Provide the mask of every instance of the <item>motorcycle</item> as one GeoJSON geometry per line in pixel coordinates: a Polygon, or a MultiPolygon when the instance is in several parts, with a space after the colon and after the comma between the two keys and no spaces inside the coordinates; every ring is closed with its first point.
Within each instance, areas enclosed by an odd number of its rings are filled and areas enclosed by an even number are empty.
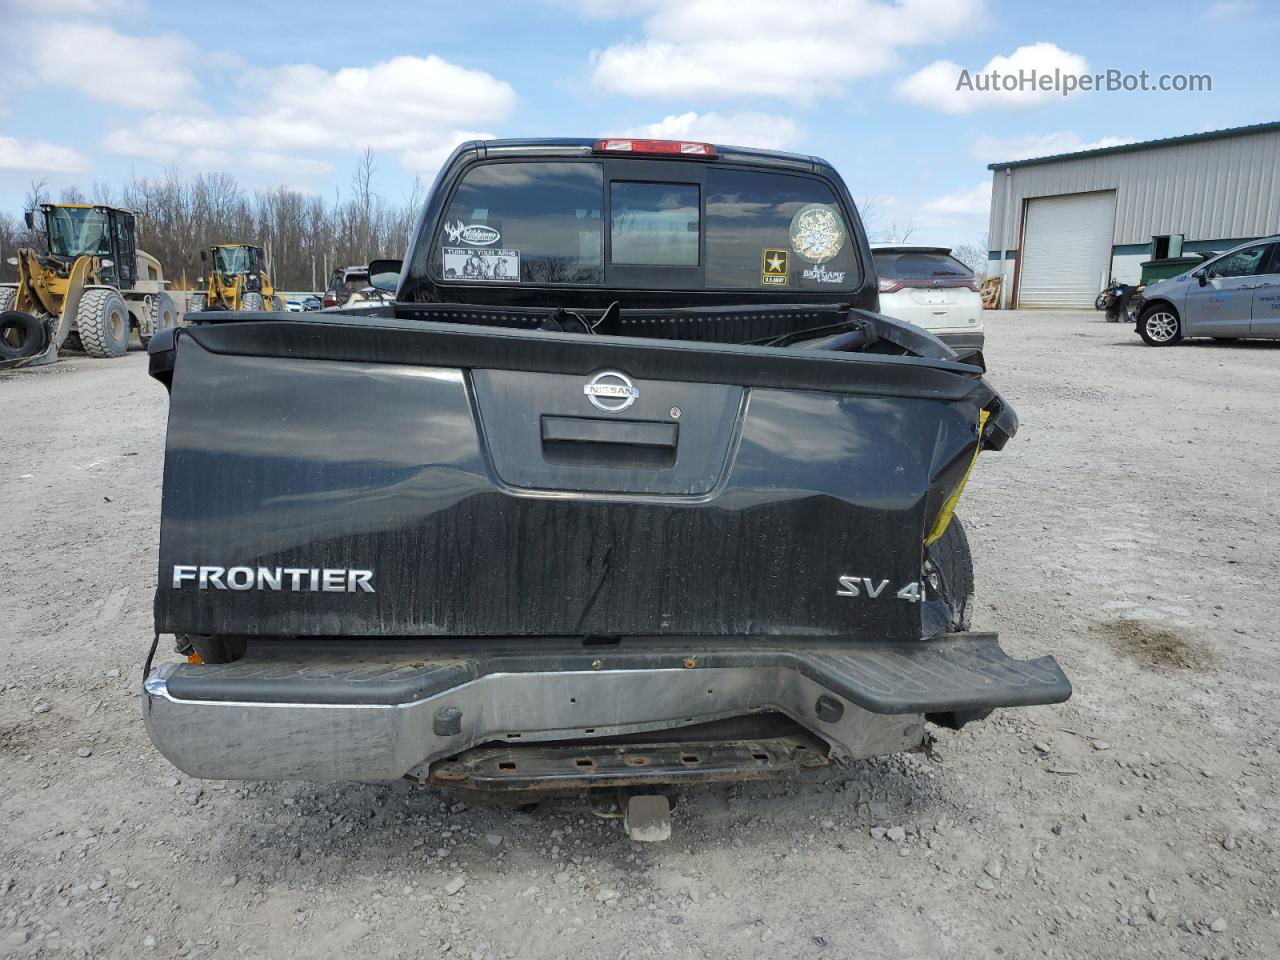
{"type": "Polygon", "coordinates": [[[1095,309],[1106,310],[1106,321],[1111,322],[1120,322],[1126,316],[1128,303],[1137,288],[1132,285],[1124,284],[1112,279],[1095,300],[1095,309]]]}

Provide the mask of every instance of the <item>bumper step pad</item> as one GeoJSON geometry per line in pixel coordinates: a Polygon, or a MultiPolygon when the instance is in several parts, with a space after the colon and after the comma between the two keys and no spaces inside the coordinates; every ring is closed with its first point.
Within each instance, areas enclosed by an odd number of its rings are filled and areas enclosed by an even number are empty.
{"type": "MultiPolygon", "coordinates": [[[[223,665],[179,665],[166,676],[167,693],[180,700],[280,703],[396,705],[422,700],[490,674],[678,669],[693,663],[696,668],[778,668],[796,671],[870,712],[893,714],[968,711],[1061,702],[1070,698],[1071,685],[1052,656],[1023,662],[1007,657],[994,633],[958,633],[919,642],[883,644],[840,644],[810,639],[766,643],[744,640],[708,641],[698,638],[625,641],[613,646],[584,647],[580,641],[531,649],[531,641],[508,641],[507,650],[476,655],[477,640],[457,645],[431,641],[400,645],[393,641],[346,646],[321,640],[309,643],[274,641],[251,642],[243,660],[223,665]]],[[[483,641],[487,647],[497,647],[501,641],[483,641]]]]}

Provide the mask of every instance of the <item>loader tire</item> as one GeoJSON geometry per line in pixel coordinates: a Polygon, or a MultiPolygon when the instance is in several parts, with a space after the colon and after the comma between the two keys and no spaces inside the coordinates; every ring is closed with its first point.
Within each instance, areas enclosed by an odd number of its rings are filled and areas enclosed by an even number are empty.
{"type": "Polygon", "coordinates": [[[119,291],[113,288],[94,287],[84,290],[77,313],[76,324],[83,350],[91,357],[106,358],[123,356],[127,352],[130,333],[130,314],[126,303],[119,291]]]}
{"type": "Polygon", "coordinates": [[[192,295],[187,298],[186,309],[186,313],[190,314],[207,310],[207,295],[201,294],[197,295],[192,295]]]}
{"type": "Polygon", "coordinates": [[[247,293],[242,296],[240,310],[246,312],[260,312],[265,310],[263,296],[259,293],[247,293]]]}
{"type": "Polygon", "coordinates": [[[147,346],[152,336],[164,329],[176,326],[177,320],[177,309],[172,297],[165,293],[159,293],[152,299],[150,318],[146,328],[139,327],[139,337],[143,348],[147,346]]]}
{"type": "Polygon", "coordinates": [[[4,312],[9,310],[16,299],[17,290],[16,285],[0,285],[0,312],[4,312]]]}
{"type": "Polygon", "coordinates": [[[62,351],[66,351],[85,352],[84,348],[77,331],[70,331],[59,348],[62,351]]]}
{"type": "Polygon", "coordinates": [[[945,532],[926,552],[925,587],[928,594],[942,599],[949,609],[948,626],[950,631],[964,631],[970,628],[974,594],[974,579],[972,557],[966,534],[958,516],[953,516],[945,532]]]}
{"type": "Polygon", "coordinates": [[[30,314],[15,310],[2,310],[0,314],[0,359],[23,359],[36,356],[48,346],[48,330],[43,322],[30,314]]]}

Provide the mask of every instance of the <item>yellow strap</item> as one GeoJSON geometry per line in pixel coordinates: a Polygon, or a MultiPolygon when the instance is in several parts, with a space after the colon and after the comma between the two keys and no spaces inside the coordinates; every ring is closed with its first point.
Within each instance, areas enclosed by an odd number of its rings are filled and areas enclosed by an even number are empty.
{"type": "Polygon", "coordinates": [[[947,529],[957,504],[977,461],[978,456],[981,451],[983,429],[990,415],[989,410],[980,411],[977,433],[978,440],[973,456],[958,485],[942,506],[931,531],[923,543],[926,547],[931,546],[943,536],[947,529]]]}

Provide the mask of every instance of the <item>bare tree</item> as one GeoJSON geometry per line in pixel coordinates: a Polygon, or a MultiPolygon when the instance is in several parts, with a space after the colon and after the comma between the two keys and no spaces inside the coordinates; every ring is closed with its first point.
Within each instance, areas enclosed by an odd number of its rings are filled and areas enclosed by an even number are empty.
{"type": "Polygon", "coordinates": [[[952,250],[952,255],[969,267],[977,276],[985,275],[988,263],[987,238],[985,234],[975,243],[962,243],[955,246],[952,250]]]}
{"type": "Polygon", "coordinates": [[[896,220],[874,237],[876,241],[881,242],[906,244],[916,228],[913,219],[909,219],[902,224],[896,220]]]}
{"type": "Polygon", "coordinates": [[[874,197],[866,195],[857,204],[857,211],[867,238],[874,238],[879,220],[878,203],[874,197]]]}
{"type": "MultiPolygon", "coordinates": [[[[330,204],[320,197],[280,187],[248,194],[233,177],[221,172],[186,176],[174,168],[158,178],[131,178],[116,189],[105,183],[94,183],[88,195],[74,184],[61,191],[62,201],[116,204],[139,212],[139,246],[158,258],[174,284],[189,284],[202,274],[200,251],[218,243],[250,243],[264,248],[274,285],[283,290],[313,289],[325,283],[329,269],[360,264],[381,256],[401,256],[419,214],[425,190],[419,179],[402,203],[390,203],[376,192],[377,159],[371,149],[362,153],[352,177],[350,194],[335,193],[330,204]]],[[[0,213],[0,249],[10,252],[19,246],[39,245],[39,235],[22,227],[22,220],[0,213]]],[[[29,210],[48,200],[47,183],[32,182],[23,207],[29,210]]],[[[13,281],[17,274],[11,266],[0,261],[0,279],[13,281]]]]}

